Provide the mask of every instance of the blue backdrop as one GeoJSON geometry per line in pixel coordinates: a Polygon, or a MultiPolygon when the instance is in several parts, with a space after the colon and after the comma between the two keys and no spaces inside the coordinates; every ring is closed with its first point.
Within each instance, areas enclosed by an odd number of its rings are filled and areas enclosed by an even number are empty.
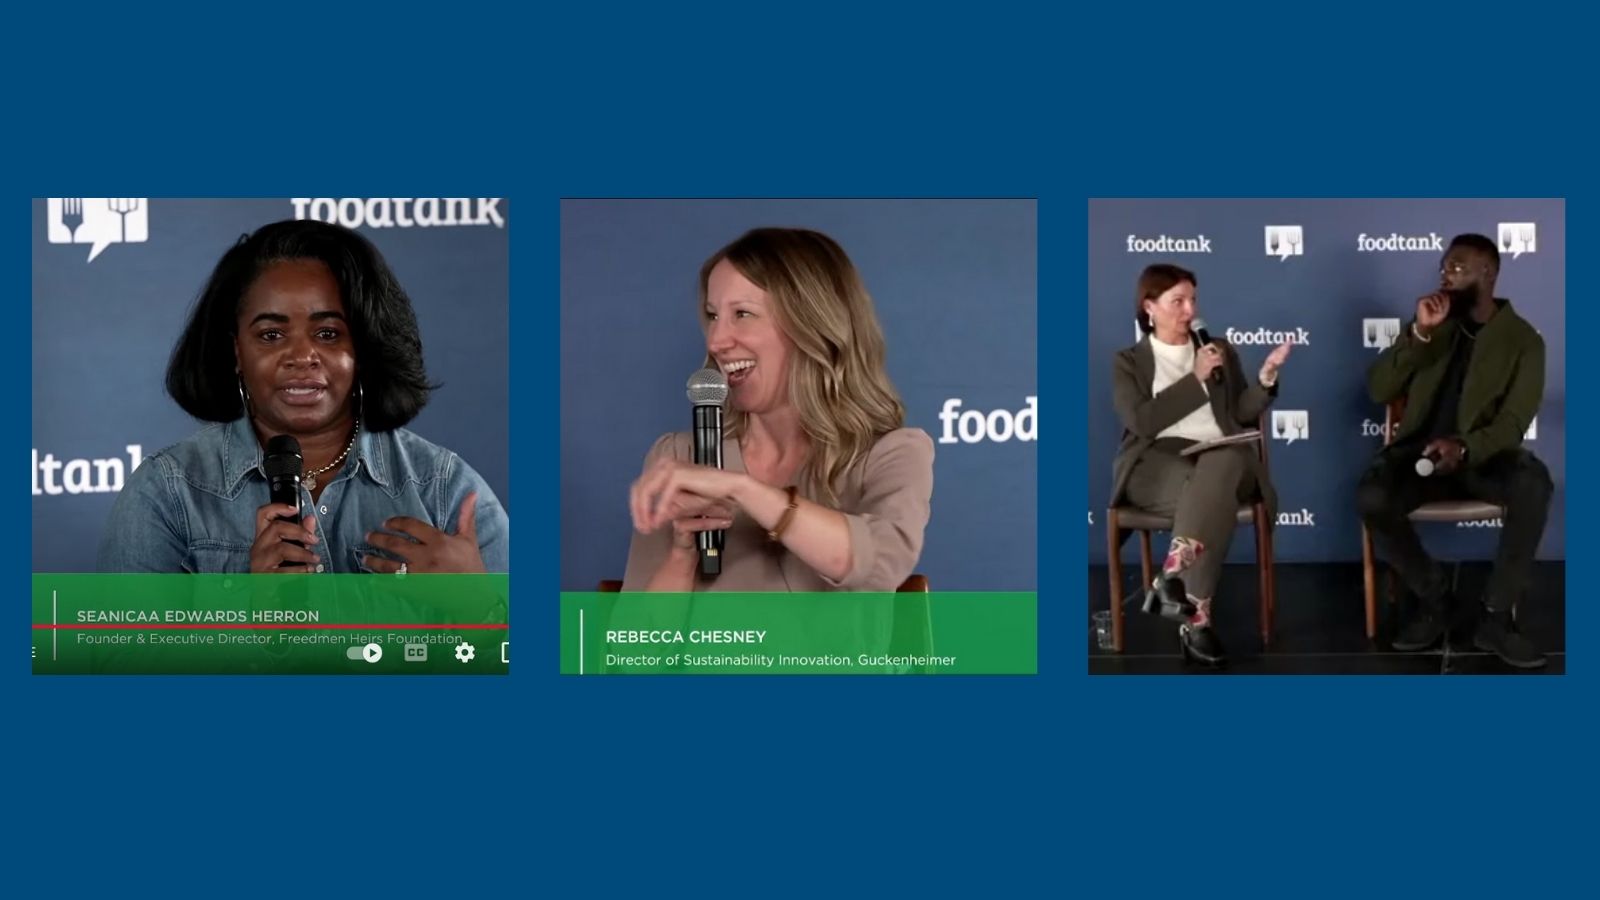
{"type": "Polygon", "coordinates": [[[925,430],[937,442],[932,513],[920,565],[936,590],[1034,590],[1036,586],[1036,212],[1033,200],[687,201],[567,200],[561,206],[561,449],[562,590],[591,590],[600,579],[622,577],[630,536],[626,494],[655,438],[690,426],[684,383],[706,354],[697,314],[699,267],[712,253],[752,227],[773,225],[817,229],[838,240],[861,272],[886,334],[889,372],[907,408],[907,425],[925,430]]]}
{"type": "MultiPolygon", "coordinates": [[[[9,808],[28,823],[9,843],[13,894],[116,895],[180,847],[183,878],[161,882],[166,896],[359,893],[393,872],[416,894],[462,890],[465,859],[474,891],[500,896],[661,893],[664,872],[799,895],[887,892],[925,896],[1166,895],[1174,889],[1172,853],[1150,834],[1173,830],[1175,742],[1199,743],[1206,827],[1185,845],[1195,883],[1237,897],[1459,894],[1585,893],[1596,810],[1595,661],[1596,607],[1570,603],[1568,674],[1561,678],[1344,678],[1104,679],[1086,674],[1083,572],[1047,563],[1083,508],[1104,504],[1104,473],[1085,497],[1085,445],[1074,431],[1040,471],[1040,676],[1027,678],[582,679],[557,676],[556,603],[538,591],[559,572],[561,471],[547,413],[559,375],[559,197],[589,194],[1039,196],[1039,332],[1050,349],[1084,327],[1088,236],[1084,197],[1133,194],[1395,196],[1456,190],[1569,196],[1571,246],[1589,246],[1595,231],[1593,149],[1561,124],[1592,102],[1587,29],[1516,9],[1487,17],[1398,4],[1343,17],[1312,5],[1093,4],[1065,10],[989,6],[967,16],[855,4],[846,11],[743,6],[736,15],[695,14],[681,7],[585,5],[407,12],[328,4],[309,33],[300,19],[213,4],[201,18],[32,4],[17,8],[10,178],[23,198],[85,181],[261,196],[301,185],[497,185],[520,202],[514,256],[512,439],[518,457],[515,601],[547,604],[508,679],[35,678],[16,651],[4,703],[13,731],[9,808]],[[270,108],[259,99],[285,95],[278,70],[321,72],[347,61],[360,70],[354,97],[270,108]],[[1488,41],[1493,62],[1451,84],[1452,62],[1488,41]],[[1425,760],[1429,798],[1408,816],[1415,759],[1425,760]],[[742,791],[754,813],[730,814],[715,802],[742,791]],[[261,848],[289,850],[292,865],[260,867],[261,848]],[[670,819],[652,814],[659,797],[682,798],[670,819]],[[242,780],[271,772],[273,797],[242,780]],[[1372,852],[1329,855],[1355,838],[1372,852]]],[[[1057,349],[1039,358],[1039,387],[1072,423],[1088,422],[1081,363],[1057,349]]],[[[29,241],[40,220],[14,203],[3,245],[11,285],[27,280],[29,241]]],[[[1581,467],[1569,472],[1570,503],[1585,504],[1595,485],[1581,467]]],[[[0,362],[20,384],[27,357],[16,335],[0,362]]],[[[1585,334],[1595,308],[1573,303],[1569,325],[1585,334]]],[[[20,583],[27,536],[6,539],[20,583]]],[[[1568,439],[1582,447],[1592,422],[1573,415],[1568,439]]],[[[1574,545],[1593,535],[1581,515],[1567,524],[1574,545]]]]}
{"type": "Polygon", "coordinates": [[[355,227],[378,246],[416,307],[429,376],[443,385],[408,428],[458,453],[483,476],[508,510],[508,202],[502,198],[290,198],[247,200],[179,200],[155,198],[51,198],[32,201],[32,569],[43,572],[93,571],[104,519],[121,484],[136,463],[203,426],[188,416],[164,391],[165,368],[176,340],[217,260],[244,234],[276,220],[311,217],[355,227]]]}
{"type": "MultiPolygon", "coordinates": [[[[1109,496],[1111,465],[1123,431],[1112,406],[1110,378],[1114,351],[1134,343],[1134,291],[1138,274],[1150,263],[1173,262],[1196,273],[1198,307],[1213,336],[1234,342],[1251,378],[1270,349],[1286,338],[1294,342],[1268,428],[1270,466],[1281,504],[1274,549],[1280,563],[1360,560],[1360,528],[1353,493],[1366,464],[1382,443],[1383,411],[1366,394],[1365,373],[1378,354],[1413,316],[1417,298],[1437,289],[1443,250],[1458,233],[1477,232],[1499,241],[1502,265],[1496,291],[1542,334],[1547,349],[1544,403],[1524,443],[1547,464],[1557,488],[1538,557],[1565,559],[1565,220],[1562,200],[1092,200],[1089,205],[1088,476],[1088,552],[1091,563],[1105,562],[1104,509],[1109,496]]],[[[1449,558],[1492,558],[1499,525],[1423,525],[1429,550],[1449,558]]],[[[1230,548],[1230,561],[1253,562],[1253,541],[1243,537],[1230,548]]],[[[1137,543],[1128,540],[1122,552],[1133,559],[1137,543]]]]}

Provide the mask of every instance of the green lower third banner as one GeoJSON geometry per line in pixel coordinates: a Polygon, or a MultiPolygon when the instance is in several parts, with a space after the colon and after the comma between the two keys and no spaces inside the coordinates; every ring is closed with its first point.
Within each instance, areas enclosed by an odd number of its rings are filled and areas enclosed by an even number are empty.
{"type": "Polygon", "coordinates": [[[1037,597],[1035,593],[951,593],[562,593],[561,598],[561,673],[566,674],[1037,674],[1037,597]]]}
{"type": "Polygon", "coordinates": [[[509,575],[232,575],[36,574],[32,576],[33,673],[38,674],[230,674],[491,675],[509,672],[509,575]]]}

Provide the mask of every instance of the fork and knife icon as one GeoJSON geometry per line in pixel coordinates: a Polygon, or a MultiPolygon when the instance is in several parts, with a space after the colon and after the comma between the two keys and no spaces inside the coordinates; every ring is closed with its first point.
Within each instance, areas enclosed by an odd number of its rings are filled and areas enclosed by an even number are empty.
{"type": "Polygon", "coordinates": [[[1536,230],[1532,223],[1501,224],[1499,241],[1502,252],[1512,252],[1514,247],[1521,245],[1518,253],[1533,252],[1536,230]]]}
{"type": "Polygon", "coordinates": [[[80,198],[48,198],[46,207],[47,239],[51,244],[92,245],[86,261],[91,262],[113,244],[140,243],[149,241],[149,198],[80,198]]]}
{"type": "MultiPolygon", "coordinates": [[[[61,223],[67,230],[71,244],[79,242],[78,232],[85,219],[85,198],[61,198],[61,223]]],[[[104,198],[105,207],[109,212],[118,214],[120,219],[118,242],[127,242],[127,216],[139,210],[143,202],[143,198],[104,198]]]]}
{"type": "Polygon", "coordinates": [[[1399,334],[1400,328],[1398,321],[1386,321],[1382,322],[1368,322],[1365,328],[1366,342],[1365,347],[1387,347],[1393,344],[1399,334]]]}
{"type": "Polygon", "coordinates": [[[1309,422],[1308,414],[1302,412],[1278,412],[1274,415],[1272,425],[1274,436],[1280,440],[1292,434],[1302,440],[1306,439],[1309,422]]]}

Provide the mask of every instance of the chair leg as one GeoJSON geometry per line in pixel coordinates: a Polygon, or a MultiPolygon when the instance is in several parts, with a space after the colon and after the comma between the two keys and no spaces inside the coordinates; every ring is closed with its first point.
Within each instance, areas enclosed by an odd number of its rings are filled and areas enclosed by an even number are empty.
{"type": "Polygon", "coordinates": [[[1269,631],[1275,631],[1276,611],[1275,539],[1273,530],[1270,521],[1266,534],[1266,553],[1268,612],[1268,621],[1269,631]]]}
{"type": "Polygon", "coordinates": [[[1366,635],[1370,641],[1376,638],[1376,572],[1373,543],[1370,531],[1363,524],[1362,529],[1363,577],[1366,624],[1366,635]]]}
{"type": "Polygon", "coordinates": [[[1142,579],[1141,586],[1148,587],[1154,580],[1152,555],[1151,532],[1142,530],[1139,531],[1142,579]]]}
{"type": "Polygon", "coordinates": [[[1270,530],[1267,526],[1267,514],[1263,504],[1256,504],[1254,508],[1255,515],[1256,557],[1258,576],[1258,593],[1260,609],[1260,625],[1263,648],[1270,647],[1271,639],[1273,609],[1270,542],[1271,538],[1270,530]]]}
{"type": "Polygon", "coordinates": [[[1120,527],[1115,509],[1109,509],[1107,515],[1107,539],[1108,565],[1110,585],[1110,606],[1114,651],[1120,654],[1123,650],[1123,603],[1122,572],[1120,558],[1120,527]]]}

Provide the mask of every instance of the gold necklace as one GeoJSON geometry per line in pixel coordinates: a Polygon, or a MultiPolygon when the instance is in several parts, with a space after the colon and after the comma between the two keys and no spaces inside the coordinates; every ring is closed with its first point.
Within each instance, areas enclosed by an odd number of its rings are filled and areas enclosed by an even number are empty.
{"type": "Polygon", "coordinates": [[[316,476],[324,473],[332,469],[343,461],[353,447],[359,432],[359,417],[357,417],[350,440],[343,452],[328,465],[306,473],[303,478],[307,490],[315,492],[316,487],[316,476]]]}

